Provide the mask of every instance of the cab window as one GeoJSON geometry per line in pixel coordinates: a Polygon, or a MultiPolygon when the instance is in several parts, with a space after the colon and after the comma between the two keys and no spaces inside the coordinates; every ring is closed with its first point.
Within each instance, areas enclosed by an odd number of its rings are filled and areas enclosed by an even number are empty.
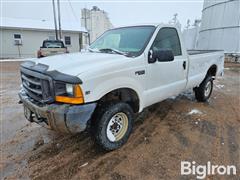
{"type": "Polygon", "coordinates": [[[163,28],[161,29],[160,29],[156,37],[152,46],[152,49],[160,50],[161,49],[169,49],[173,51],[174,56],[178,56],[182,55],[180,42],[178,34],[175,28],[163,28]]]}

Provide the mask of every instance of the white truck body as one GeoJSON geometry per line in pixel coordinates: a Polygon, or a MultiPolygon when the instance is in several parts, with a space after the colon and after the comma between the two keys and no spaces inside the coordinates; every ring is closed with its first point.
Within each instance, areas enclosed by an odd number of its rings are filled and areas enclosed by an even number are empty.
{"type": "Polygon", "coordinates": [[[54,70],[75,76],[77,76],[84,82],[81,86],[84,92],[88,91],[92,92],[84,97],[86,103],[97,101],[106,94],[114,90],[121,88],[129,88],[133,90],[137,93],[140,102],[139,111],[140,112],[146,107],[189,89],[196,87],[202,82],[211,66],[216,65],[217,67],[217,71],[216,76],[223,75],[224,59],[223,51],[211,51],[204,53],[198,52],[196,51],[194,55],[189,55],[185,48],[180,31],[177,29],[181,43],[182,55],[174,57],[174,61],[166,62],[157,62],[153,64],[148,64],[147,55],[154,40],[159,30],[165,27],[173,27],[175,26],[161,24],[157,25],[154,24],[157,28],[151,38],[143,53],[139,56],[134,58],[130,57],[126,57],[118,54],[110,54],[89,52],[85,52],[68,54],[64,54],[60,56],[47,57],[42,59],[36,59],[35,62],[48,65],[50,70],[54,70]],[[136,75],[135,72],[145,70],[145,76],[140,76],[136,75]],[[183,68],[183,62],[186,61],[186,69],[183,68]],[[59,59],[64,59],[60,61],[59,59]]]}
{"type": "Polygon", "coordinates": [[[24,112],[27,119],[32,122],[43,123],[52,129],[57,131],[69,133],[78,133],[90,127],[94,130],[94,135],[97,143],[107,150],[113,150],[122,146],[127,140],[132,130],[134,118],[134,113],[141,112],[144,108],[187,90],[193,88],[197,100],[203,102],[207,101],[211,94],[213,87],[213,80],[223,74],[224,60],[224,55],[223,51],[186,50],[182,38],[180,31],[170,25],[159,24],[157,25],[148,25],[119,28],[108,31],[104,34],[92,44],[87,52],[72,53],[30,60],[21,64],[22,89],[19,93],[20,101],[24,106],[24,112]]]}

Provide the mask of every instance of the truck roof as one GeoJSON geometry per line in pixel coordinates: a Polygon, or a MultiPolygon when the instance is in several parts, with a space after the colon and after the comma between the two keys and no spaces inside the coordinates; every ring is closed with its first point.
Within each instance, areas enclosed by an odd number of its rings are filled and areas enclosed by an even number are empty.
{"type": "Polygon", "coordinates": [[[172,24],[160,23],[143,23],[139,24],[132,24],[124,26],[120,26],[115,28],[111,28],[114,29],[126,27],[141,26],[156,26],[154,27],[160,26],[171,27],[178,28],[176,26],[172,24]]]}

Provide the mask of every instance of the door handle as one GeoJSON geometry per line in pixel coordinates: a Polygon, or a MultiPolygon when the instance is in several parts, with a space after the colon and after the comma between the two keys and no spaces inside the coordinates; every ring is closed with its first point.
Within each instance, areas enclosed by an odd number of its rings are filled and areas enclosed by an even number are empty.
{"type": "Polygon", "coordinates": [[[183,67],[185,71],[186,68],[186,61],[183,61],[183,67]]]}
{"type": "Polygon", "coordinates": [[[144,75],[145,74],[145,70],[139,70],[141,71],[137,71],[136,70],[135,75],[144,75]]]}

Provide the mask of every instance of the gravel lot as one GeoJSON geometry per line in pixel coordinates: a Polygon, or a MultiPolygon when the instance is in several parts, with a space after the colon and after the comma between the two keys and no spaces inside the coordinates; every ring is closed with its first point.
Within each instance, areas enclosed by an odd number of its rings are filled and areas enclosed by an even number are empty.
{"type": "MultiPolygon", "coordinates": [[[[112,152],[104,152],[97,147],[87,132],[73,136],[57,133],[34,124],[29,123],[24,117],[22,105],[18,105],[18,92],[20,84],[19,71],[19,64],[22,62],[1,62],[1,87],[0,91],[1,103],[1,140],[0,149],[1,153],[0,170],[0,178],[5,179],[100,179],[195,179],[194,176],[180,176],[180,165],[181,161],[195,161],[199,164],[206,164],[209,160],[213,164],[236,165],[240,174],[240,66],[236,64],[227,64],[225,68],[225,76],[215,81],[214,90],[212,97],[208,103],[200,103],[196,102],[193,93],[190,91],[156,104],[147,109],[138,117],[138,121],[135,124],[134,131],[127,144],[120,149],[112,152]]],[[[210,176],[209,179],[240,179],[236,176],[210,176]]]]}

